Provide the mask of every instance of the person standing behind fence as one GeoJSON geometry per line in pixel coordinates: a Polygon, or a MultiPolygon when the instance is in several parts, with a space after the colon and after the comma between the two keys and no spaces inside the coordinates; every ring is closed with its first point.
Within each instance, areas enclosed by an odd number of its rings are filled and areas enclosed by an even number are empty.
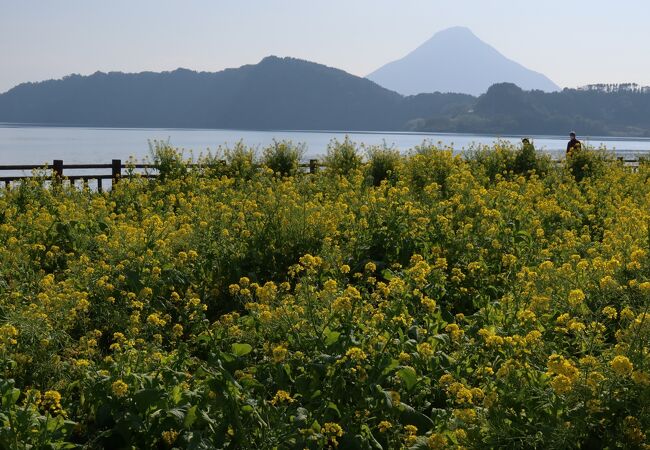
{"type": "Polygon", "coordinates": [[[581,141],[577,140],[576,137],[576,133],[572,131],[569,135],[571,140],[567,143],[566,156],[569,158],[574,150],[579,150],[583,147],[581,141]]]}

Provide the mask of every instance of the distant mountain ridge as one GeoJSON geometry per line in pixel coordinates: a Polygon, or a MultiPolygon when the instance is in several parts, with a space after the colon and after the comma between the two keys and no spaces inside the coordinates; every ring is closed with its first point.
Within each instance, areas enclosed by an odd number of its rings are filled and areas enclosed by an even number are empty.
{"type": "Polygon", "coordinates": [[[559,87],[544,75],[526,68],[520,64],[505,57],[495,49],[478,38],[466,27],[454,27],[439,32],[426,42],[402,58],[387,64],[368,75],[367,78],[388,89],[407,95],[430,92],[459,92],[474,95],[484,94],[491,85],[503,82],[511,82],[526,90],[559,91],[559,87]]]}
{"type": "Polygon", "coordinates": [[[560,92],[525,91],[511,83],[500,83],[490,87],[487,92],[478,98],[472,108],[455,115],[434,117],[413,123],[412,129],[422,131],[467,132],[502,135],[507,134],[565,134],[573,129],[585,135],[599,136],[650,137],[650,90],[624,88],[615,90],[587,89],[565,89],[560,92]]]}
{"type": "Polygon", "coordinates": [[[98,72],[89,76],[72,75],[59,80],[21,84],[0,96],[0,122],[123,127],[170,127],[260,129],[371,130],[402,129],[407,122],[416,118],[436,116],[466,109],[474,100],[471,96],[456,94],[451,95],[429,94],[405,98],[366,79],[349,74],[341,70],[298,59],[270,56],[259,63],[213,73],[178,69],[170,72],[129,74],[118,72],[104,73],[98,72]]]}
{"type": "Polygon", "coordinates": [[[382,87],[373,82],[327,66],[292,58],[267,57],[257,64],[211,73],[179,69],[169,72],[145,72],[134,74],[98,72],[90,76],[72,75],[59,80],[22,84],[0,95],[0,122],[58,125],[62,126],[216,128],[271,130],[417,131],[505,134],[564,134],[573,128],[579,133],[595,135],[650,136],[650,91],[625,85],[617,88],[568,89],[558,92],[526,91],[511,83],[497,83],[478,97],[465,94],[444,93],[420,94],[406,97],[382,87]]]}

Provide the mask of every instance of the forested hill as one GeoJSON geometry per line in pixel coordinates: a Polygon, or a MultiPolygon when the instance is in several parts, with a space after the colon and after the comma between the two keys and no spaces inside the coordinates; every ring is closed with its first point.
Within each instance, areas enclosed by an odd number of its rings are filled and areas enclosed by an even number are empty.
{"type": "Polygon", "coordinates": [[[402,130],[408,121],[418,118],[455,115],[470,108],[476,98],[462,94],[425,94],[405,98],[370,81],[330,67],[292,58],[266,57],[260,63],[214,73],[198,72],[183,69],[160,73],[146,72],[134,74],[98,72],[89,76],[72,75],[59,80],[21,84],[0,96],[0,122],[122,127],[186,127],[195,128],[353,130],[402,130]]]}
{"type": "Polygon", "coordinates": [[[565,89],[559,92],[525,91],[510,83],[495,84],[479,97],[462,94],[439,93],[404,96],[384,88],[370,81],[331,67],[292,58],[267,57],[257,64],[213,73],[192,71],[184,69],[161,73],[147,72],[134,74],[98,72],[89,76],[72,75],[59,80],[22,84],[0,95],[0,122],[79,126],[131,127],[163,127],[310,130],[394,130],[512,134],[565,134],[572,129],[583,135],[650,136],[650,90],[628,85],[614,86],[608,85],[594,86],[588,89],[565,89]]]}
{"type": "Polygon", "coordinates": [[[419,130],[430,130],[450,132],[464,132],[502,134],[514,133],[519,134],[566,134],[571,129],[575,129],[582,134],[597,135],[650,136],[650,90],[632,85],[597,85],[579,89],[565,89],[559,92],[525,91],[510,83],[502,83],[491,86],[487,92],[478,98],[473,108],[460,114],[434,117],[414,124],[412,128],[419,130]]]}

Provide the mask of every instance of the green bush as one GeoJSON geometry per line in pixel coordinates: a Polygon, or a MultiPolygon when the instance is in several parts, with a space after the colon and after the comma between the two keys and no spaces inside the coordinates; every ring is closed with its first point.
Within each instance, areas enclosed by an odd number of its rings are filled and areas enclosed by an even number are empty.
{"type": "Polygon", "coordinates": [[[368,159],[368,179],[374,186],[379,186],[383,180],[387,180],[392,183],[397,180],[400,167],[402,163],[402,158],[398,150],[384,146],[372,146],[367,149],[368,159]]]}
{"type": "Polygon", "coordinates": [[[546,175],[550,171],[552,164],[550,156],[536,151],[532,143],[524,144],[520,147],[516,151],[513,169],[514,173],[522,175],[529,175],[534,173],[542,177],[546,175]]]}
{"type": "Polygon", "coordinates": [[[523,144],[518,147],[507,141],[498,141],[492,146],[482,145],[471,148],[465,152],[465,157],[472,168],[477,173],[482,173],[489,181],[494,181],[498,175],[508,178],[517,175],[529,175],[533,173],[543,177],[551,170],[552,164],[550,157],[535,150],[533,144],[523,144]]]}
{"type": "Polygon", "coordinates": [[[257,170],[257,156],[254,148],[246,146],[242,141],[238,141],[233,148],[226,147],[222,152],[225,163],[225,172],[229,177],[238,178],[246,180],[250,180],[257,170]]]}
{"type": "Polygon", "coordinates": [[[335,139],[330,142],[327,148],[327,153],[323,160],[329,172],[345,176],[351,172],[360,168],[363,162],[362,157],[359,152],[356,144],[350,140],[348,136],[346,136],[342,143],[335,139]]]}
{"type": "Polygon", "coordinates": [[[584,146],[579,149],[573,150],[566,160],[566,166],[577,182],[589,177],[597,177],[602,175],[605,171],[607,164],[615,161],[615,155],[603,148],[595,149],[584,146]]]}
{"type": "Polygon", "coordinates": [[[478,176],[483,176],[490,181],[494,181],[498,175],[507,176],[513,169],[515,165],[516,154],[516,150],[511,143],[504,141],[498,141],[493,146],[483,145],[471,146],[465,153],[465,158],[475,174],[478,176]]]}
{"type": "Polygon", "coordinates": [[[173,147],[167,142],[155,140],[149,142],[150,156],[155,167],[158,171],[161,180],[174,179],[181,178],[187,174],[187,164],[183,157],[183,152],[173,147]]]}
{"type": "Polygon", "coordinates": [[[273,170],[274,173],[284,176],[293,176],[298,173],[300,166],[300,162],[305,152],[305,144],[295,144],[290,141],[274,141],[272,145],[264,149],[262,160],[263,165],[273,170]]]}
{"type": "Polygon", "coordinates": [[[443,192],[446,191],[447,179],[458,165],[460,158],[453,155],[453,150],[449,148],[442,148],[426,142],[414,148],[405,162],[404,172],[408,182],[417,191],[421,191],[427,186],[433,183],[437,184],[443,192]]]}

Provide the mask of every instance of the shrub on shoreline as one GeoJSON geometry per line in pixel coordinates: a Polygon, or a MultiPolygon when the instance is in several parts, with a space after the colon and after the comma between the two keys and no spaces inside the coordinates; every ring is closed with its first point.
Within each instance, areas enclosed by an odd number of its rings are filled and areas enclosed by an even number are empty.
{"type": "Polygon", "coordinates": [[[368,156],[367,171],[369,181],[375,186],[379,186],[383,180],[392,182],[398,179],[398,175],[401,165],[403,159],[398,150],[384,146],[369,146],[366,150],[368,156]]]}
{"type": "Polygon", "coordinates": [[[334,140],[328,144],[327,152],[323,160],[326,170],[339,175],[346,176],[361,167],[363,160],[356,144],[350,140],[347,135],[342,142],[334,140]]]}
{"type": "Polygon", "coordinates": [[[263,150],[262,160],[262,164],[272,170],[273,172],[282,176],[295,176],[300,171],[300,163],[305,151],[303,144],[295,144],[289,141],[274,141],[273,144],[263,150]]]}

